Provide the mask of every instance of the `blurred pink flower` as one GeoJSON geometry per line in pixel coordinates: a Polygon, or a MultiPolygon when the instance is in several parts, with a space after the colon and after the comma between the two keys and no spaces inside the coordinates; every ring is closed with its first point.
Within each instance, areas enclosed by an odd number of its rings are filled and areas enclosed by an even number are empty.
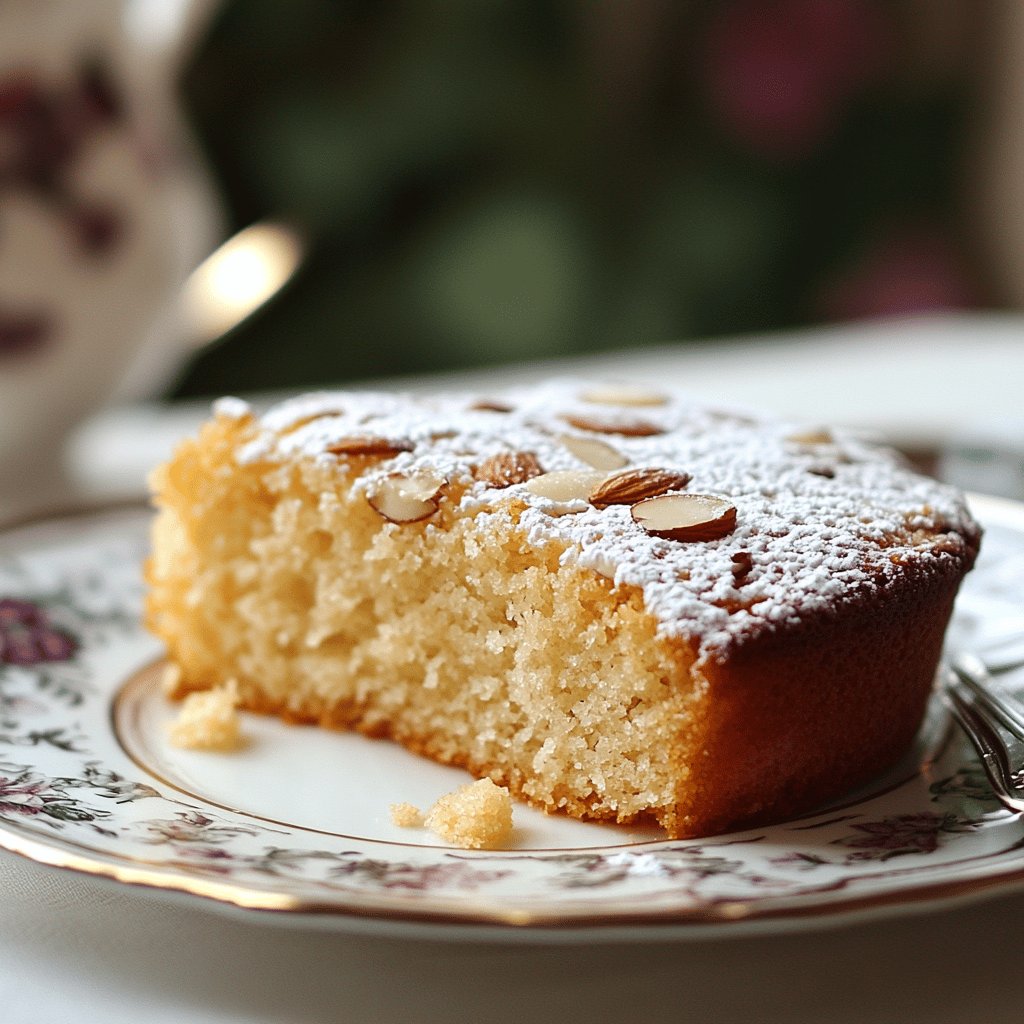
{"type": "Polygon", "coordinates": [[[79,647],[79,641],[67,631],[52,624],[44,610],[33,602],[12,598],[2,598],[0,602],[0,664],[27,666],[48,662],[66,661],[73,658],[79,647]]]}
{"type": "Polygon", "coordinates": [[[843,102],[874,77],[888,48],[887,32],[875,6],[866,0],[739,0],[722,8],[708,30],[706,80],[712,104],[726,132],[743,145],[768,158],[790,161],[805,156],[829,131],[843,102]]]}
{"type": "Polygon", "coordinates": [[[824,315],[831,319],[845,320],[878,317],[893,317],[944,309],[961,309],[976,304],[977,299],[965,261],[950,241],[935,228],[926,226],[892,228],[866,249],[855,263],[836,278],[825,289],[822,302],[824,315]]]}

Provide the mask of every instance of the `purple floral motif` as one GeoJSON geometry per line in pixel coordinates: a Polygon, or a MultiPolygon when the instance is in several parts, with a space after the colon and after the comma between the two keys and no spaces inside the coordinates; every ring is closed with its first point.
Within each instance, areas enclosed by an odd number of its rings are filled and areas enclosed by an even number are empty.
{"type": "Polygon", "coordinates": [[[940,814],[928,812],[887,817],[881,820],[852,825],[856,833],[833,840],[833,844],[852,848],[857,851],[847,856],[847,861],[870,860],[885,861],[898,856],[917,854],[932,854],[939,848],[943,836],[969,830],[973,825],[953,814],[940,814]]]}
{"type": "Polygon", "coordinates": [[[42,812],[44,805],[43,794],[49,790],[49,780],[37,773],[25,772],[12,777],[0,775],[0,813],[33,815],[42,812]]]}
{"type": "Polygon", "coordinates": [[[179,856],[166,861],[168,865],[192,871],[196,870],[227,877],[244,865],[245,858],[232,853],[220,846],[197,846],[199,847],[179,848],[179,856]]]}
{"type": "Polygon", "coordinates": [[[157,845],[169,843],[174,844],[217,844],[226,842],[241,835],[255,836],[259,833],[256,828],[218,824],[215,819],[195,810],[177,811],[174,817],[169,819],[152,819],[140,823],[144,834],[140,837],[140,841],[149,844],[157,845]]]}
{"type": "Polygon", "coordinates": [[[348,861],[330,870],[330,874],[333,879],[356,878],[362,883],[369,882],[382,889],[424,892],[443,887],[464,890],[472,890],[482,885],[495,882],[512,873],[504,870],[480,870],[461,860],[418,864],[365,858],[348,861]]]}
{"type": "Polygon", "coordinates": [[[709,853],[704,846],[664,847],[656,852],[620,850],[612,853],[568,854],[545,857],[546,862],[556,863],[564,869],[553,880],[553,884],[562,889],[596,889],[625,884],[644,877],[674,879],[678,891],[695,892],[697,887],[706,880],[720,875],[738,878],[756,885],[763,881],[759,876],[745,872],[743,861],[709,853]]]}
{"type": "Polygon", "coordinates": [[[29,601],[4,597],[0,602],[0,664],[28,666],[44,663],[68,661],[73,658],[79,647],[79,642],[71,633],[53,625],[44,609],[37,604],[29,601]]]}
{"type": "Polygon", "coordinates": [[[833,863],[813,851],[793,851],[770,859],[770,864],[781,867],[791,867],[801,871],[810,871],[833,863]]]}
{"type": "Polygon", "coordinates": [[[103,768],[95,762],[88,762],[84,767],[83,778],[79,780],[62,780],[72,784],[87,787],[104,797],[111,799],[117,804],[132,803],[138,800],[159,797],[159,792],[147,784],[127,779],[119,773],[103,768]]]}
{"type": "Polygon", "coordinates": [[[58,785],[58,780],[50,779],[26,766],[0,763],[0,817],[23,816],[27,817],[40,816],[51,819],[49,823],[59,828],[61,822],[91,822],[100,817],[107,817],[107,811],[88,809],[58,785]]]}

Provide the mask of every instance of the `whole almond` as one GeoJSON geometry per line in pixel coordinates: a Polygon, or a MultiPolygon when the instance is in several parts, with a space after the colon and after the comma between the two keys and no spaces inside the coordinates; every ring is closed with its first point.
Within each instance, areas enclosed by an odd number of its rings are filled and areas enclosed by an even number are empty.
{"type": "Polygon", "coordinates": [[[414,450],[413,442],[401,439],[391,439],[370,435],[354,435],[341,438],[326,447],[328,453],[341,456],[364,457],[387,457],[414,450]]]}
{"type": "Polygon", "coordinates": [[[669,491],[683,490],[691,478],[690,474],[684,472],[652,468],[627,469],[609,477],[597,486],[589,496],[589,501],[600,510],[611,505],[633,505],[642,500],[664,494],[669,491]]]}
{"type": "Polygon", "coordinates": [[[665,432],[663,428],[646,420],[638,419],[604,419],[600,417],[576,414],[568,414],[562,418],[577,429],[599,433],[638,437],[658,435],[665,432]]]}
{"type": "Polygon", "coordinates": [[[476,467],[473,472],[473,478],[494,487],[506,487],[522,483],[543,473],[540,463],[532,452],[503,452],[490,457],[476,467]]]}
{"type": "Polygon", "coordinates": [[[635,522],[648,533],[661,538],[679,541],[711,541],[727,535],[735,528],[737,510],[728,500],[717,496],[694,494],[665,494],[643,500],[632,506],[631,515],[635,522]]]}

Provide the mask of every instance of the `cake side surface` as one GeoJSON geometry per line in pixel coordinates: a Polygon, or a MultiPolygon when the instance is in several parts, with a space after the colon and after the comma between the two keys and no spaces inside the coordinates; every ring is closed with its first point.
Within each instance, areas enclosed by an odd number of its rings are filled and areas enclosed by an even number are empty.
{"type": "Polygon", "coordinates": [[[700,670],[708,682],[706,701],[710,719],[693,772],[695,781],[689,795],[709,832],[789,818],[814,808],[871,780],[904,756],[919,729],[932,688],[958,581],[930,576],[907,588],[897,601],[867,605],[795,635],[781,635],[736,651],[726,662],[706,662],[700,670]]]}
{"type": "Polygon", "coordinates": [[[903,753],[920,721],[956,587],[977,551],[978,532],[955,492],[915,476],[857,439],[700,407],[670,395],[644,405],[582,399],[579,385],[560,384],[495,400],[466,396],[430,400],[350,394],[308,396],[258,417],[232,402],[154,478],[157,506],[147,615],[180,670],[180,692],[208,688],[231,676],[247,708],[393,738],[415,751],[488,777],[545,810],[620,822],[656,819],[672,836],[699,835],[808,809],[877,773],[903,753]],[[686,542],[651,533],[632,515],[635,505],[663,485],[671,495],[704,494],[732,509],[734,520],[686,542]],[[564,490],[580,475],[589,491],[564,490]]]}

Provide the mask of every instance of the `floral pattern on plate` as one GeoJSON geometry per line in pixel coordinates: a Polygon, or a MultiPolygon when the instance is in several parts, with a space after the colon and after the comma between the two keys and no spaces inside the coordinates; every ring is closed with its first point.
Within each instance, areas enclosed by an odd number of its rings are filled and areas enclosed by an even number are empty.
{"type": "MultiPolygon", "coordinates": [[[[606,843],[579,849],[520,849],[479,853],[331,833],[329,821],[314,828],[224,806],[145,770],[120,741],[111,710],[125,682],[159,657],[159,647],[140,625],[147,515],[123,510],[26,527],[0,537],[0,845],[35,858],[130,882],[212,898],[218,904],[311,914],[342,927],[356,918],[572,931],[621,924],[649,926],[651,933],[699,934],[703,924],[733,931],[756,922],[823,921],[864,909],[895,910],[909,903],[950,898],[1024,884],[1024,825],[995,801],[968,746],[935,712],[903,774],[818,814],[775,826],[694,841],[636,841],[615,827],[602,827],[606,843]]],[[[1004,635],[1024,592],[1007,584],[1005,561],[1024,559],[1024,507],[980,498],[975,509],[988,528],[983,558],[964,589],[950,642],[984,649],[986,637],[1004,635]]],[[[1024,687],[1024,675],[1008,678],[1024,687]]]]}

